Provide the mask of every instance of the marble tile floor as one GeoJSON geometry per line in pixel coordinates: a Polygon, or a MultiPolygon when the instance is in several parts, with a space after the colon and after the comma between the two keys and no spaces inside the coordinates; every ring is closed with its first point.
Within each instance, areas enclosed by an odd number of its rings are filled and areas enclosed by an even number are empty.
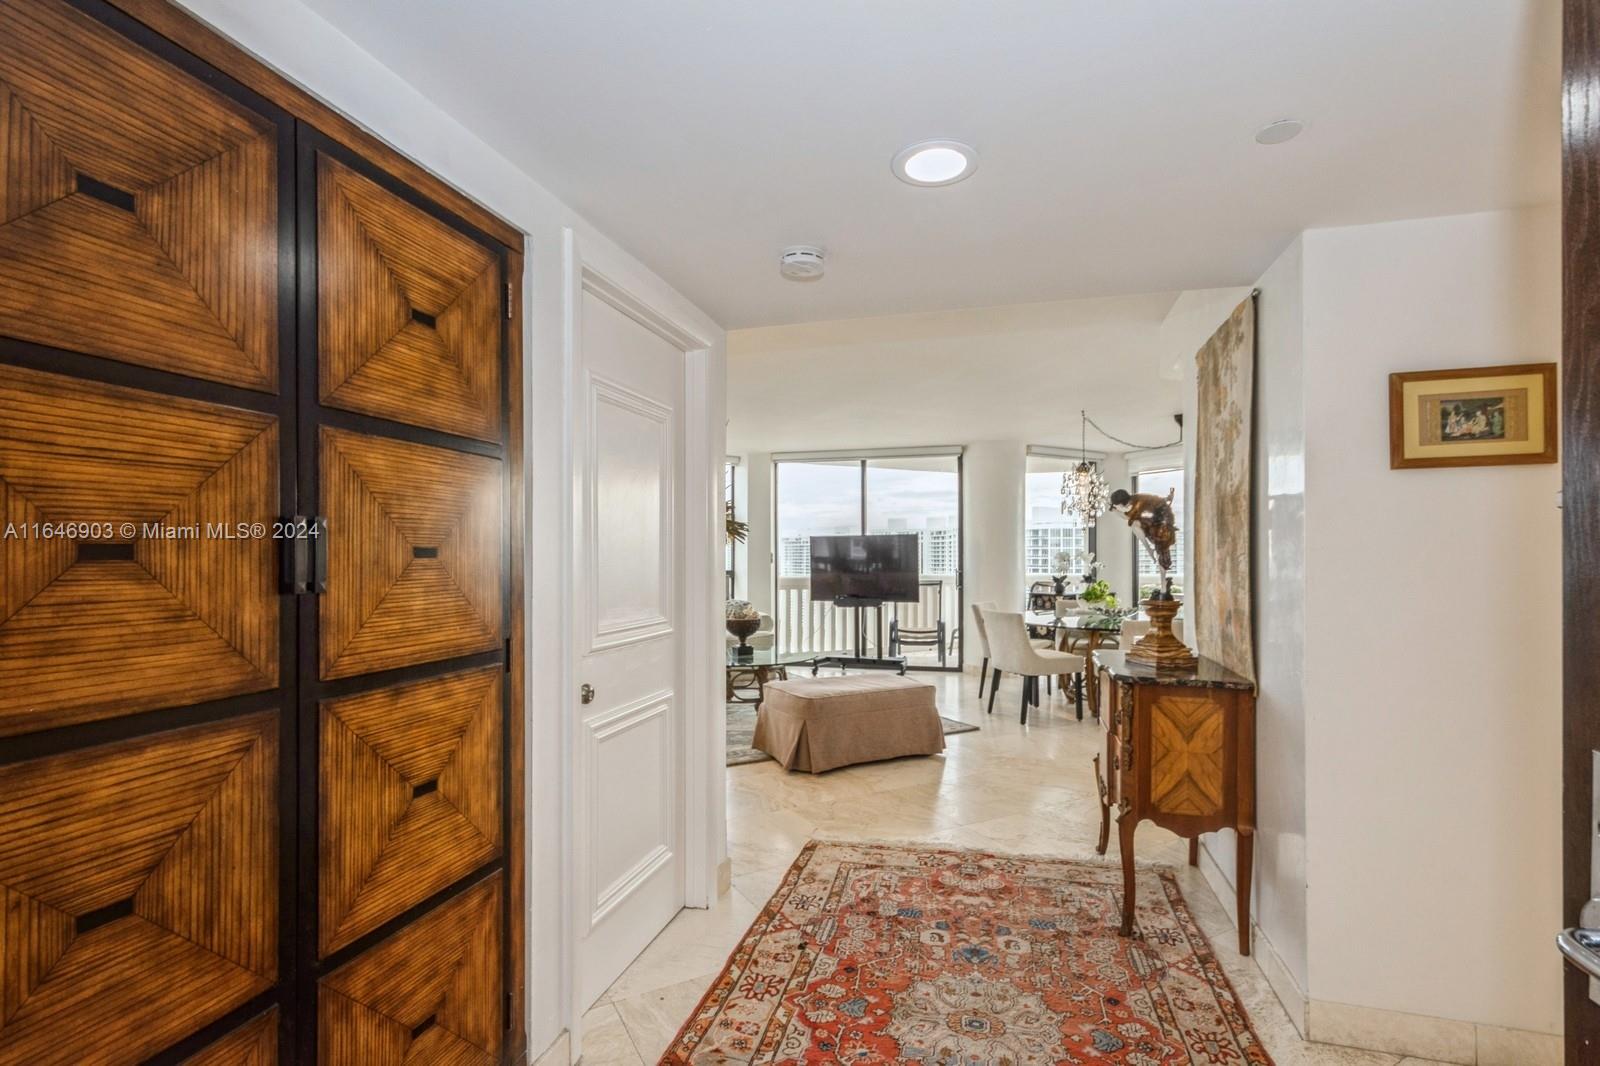
{"type": "MultiPolygon", "coordinates": [[[[1103,741],[1092,717],[1078,723],[1071,707],[1059,694],[1024,727],[1019,722],[1017,680],[1004,683],[992,717],[985,714],[972,677],[921,675],[938,683],[941,714],[981,725],[981,731],[950,737],[945,755],[841,769],[818,777],[785,773],[772,761],[728,768],[728,807],[733,889],[710,910],[685,910],[660,934],[583,1018],[583,1062],[589,1066],[646,1066],[656,1063],[804,844],[810,838],[903,840],[1026,853],[1092,858],[1100,818],[1090,760],[1103,741]]],[[[1138,856],[1176,867],[1185,896],[1223,964],[1271,1055],[1278,1066],[1432,1066],[1424,1060],[1303,1042],[1254,961],[1238,955],[1229,915],[1199,873],[1187,866],[1185,841],[1149,823],[1138,829],[1138,856]]],[[[1117,855],[1114,833],[1109,858],[1117,855]]]]}

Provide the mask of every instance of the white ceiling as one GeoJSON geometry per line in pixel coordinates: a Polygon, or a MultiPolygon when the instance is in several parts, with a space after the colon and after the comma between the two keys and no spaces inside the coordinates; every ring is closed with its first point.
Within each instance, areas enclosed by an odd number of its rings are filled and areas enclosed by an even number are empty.
{"type": "Polygon", "coordinates": [[[1558,194],[1560,4],[1554,0],[1067,0],[471,0],[308,0],[333,23],[567,201],[728,327],[1248,283],[1297,230],[1312,226],[1453,213],[1548,201],[1558,194]],[[912,188],[889,175],[889,158],[908,142],[955,138],[975,144],[982,163],[972,180],[944,188],[912,188]],[[830,252],[828,276],[812,284],[781,280],[776,253],[790,243],[820,243],[830,252]],[[1287,115],[1309,124],[1298,140],[1270,149],[1253,143],[1254,128],[1287,115]]]}
{"type": "MultiPolygon", "coordinates": [[[[729,332],[727,444],[730,452],[851,449],[953,444],[992,440],[1075,447],[1083,440],[1079,411],[1084,409],[1109,432],[1133,443],[1155,445],[1171,442],[1178,432],[1171,416],[1182,409],[1183,381],[1167,371],[1173,344],[1192,355],[1199,342],[1170,336],[1163,330],[1176,295],[1162,293],[769,327],[729,332]]],[[[1117,453],[1126,449],[1090,429],[1087,448],[1117,453]]]]}

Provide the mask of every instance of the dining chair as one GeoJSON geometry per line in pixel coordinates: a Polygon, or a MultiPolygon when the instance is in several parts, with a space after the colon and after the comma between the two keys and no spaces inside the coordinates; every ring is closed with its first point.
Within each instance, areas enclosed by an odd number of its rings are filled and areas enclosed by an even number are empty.
{"type": "Polygon", "coordinates": [[[1037,648],[1031,643],[1023,614],[1016,612],[985,611],[983,616],[992,654],[993,669],[991,674],[988,713],[992,714],[994,699],[1002,674],[1013,673],[1022,677],[1021,724],[1027,724],[1029,706],[1039,706],[1039,678],[1070,673],[1076,675],[1077,711],[1080,720],[1083,712],[1082,657],[1074,654],[1037,648]]]}
{"type": "Polygon", "coordinates": [[[985,682],[988,676],[991,653],[984,615],[986,611],[995,611],[998,605],[990,601],[972,603],[973,629],[977,636],[982,657],[982,664],[979,672],[980,676],[979,699],[983,699],[985,682]]]}

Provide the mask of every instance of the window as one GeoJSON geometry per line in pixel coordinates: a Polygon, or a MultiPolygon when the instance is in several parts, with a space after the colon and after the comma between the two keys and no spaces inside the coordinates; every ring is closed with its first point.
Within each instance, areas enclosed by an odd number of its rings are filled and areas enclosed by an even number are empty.
{"type": "Polygon", "coordinates": [[[961,469],[959,455],[951,454],[861,458],[779,460],[775,465],[776,524],[775,535],[775,609],[778,645],[782,651],[853,651],[855,612],[810,601],[810,537],[825,535],[915,533],[920,547],[920,600],[884,606],[881,620],[867,614],[866,654],[876,654],[892,619],[903,631],[935,634],[914,645],[908,641],[901,650],[911,666],[959,669],[961,649],[956,636],[961,616],[961,469]]]}
{"type": "MultiPolygon", "coordinates": [[[[726,461],[724,469],[724,483],[725,517],[730,520],[735,519],[738,514],[736,502],[736,462],[726,461]]],[[[737,557],[735,542],[731,536],[725,536],[725,595],[727,599],[735,599],[737,557]]]]}
{"type": "Polygon", "coordinates": [[[1079,517],[1063,513],[1061,489],[1063,476],[1076,466],[1078,460],[1059,457],[1029,454],[1026,461],[1025,487],[1024,560],[1028,585],[1065,573],[1075,578],[1083,574],[1088,556],[1095,551],[1095,529],[1084,526],[1079,517]],[[1058,564],[1058,557],[1066,552],[1065,569],[1058,564]]]}
{"type": "MultiPolygon", "coordinates": [[[[1170,491],[1174,491],[1173,505],[1178,532],[1173,552],[1173,565],[1171,573],[1173,593],[1181,596],[1183,591],[1186,524],[1184,512],[1184,471],[1180,469],[1144,470],[1135,474],[1132,480],[1134,492],[1164,496],[1170,491]]],[[[1149,596],[1159,585],[1160,573],[1148,552],[1135,538],[1134,549],[1134,580],[1141,601],[1149,596]]]]}

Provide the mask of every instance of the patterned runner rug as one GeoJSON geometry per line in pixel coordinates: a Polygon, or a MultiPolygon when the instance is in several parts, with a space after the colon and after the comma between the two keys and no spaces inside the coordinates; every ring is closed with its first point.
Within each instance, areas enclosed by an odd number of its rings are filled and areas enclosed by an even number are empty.
{"type": "Polygon", "coordinates": [[[935,1066],[1113,1063],[1141,1066],[1272,1063],[1168,871],[1141,868],[1134,938],[1118,936],[1121,872],[1116,865],[1040,858],[1017,858],[929,847],[814,842],[807,845],[661,1061],[662,1066],[715,1064],[906,1063],[935,1066]]]}

